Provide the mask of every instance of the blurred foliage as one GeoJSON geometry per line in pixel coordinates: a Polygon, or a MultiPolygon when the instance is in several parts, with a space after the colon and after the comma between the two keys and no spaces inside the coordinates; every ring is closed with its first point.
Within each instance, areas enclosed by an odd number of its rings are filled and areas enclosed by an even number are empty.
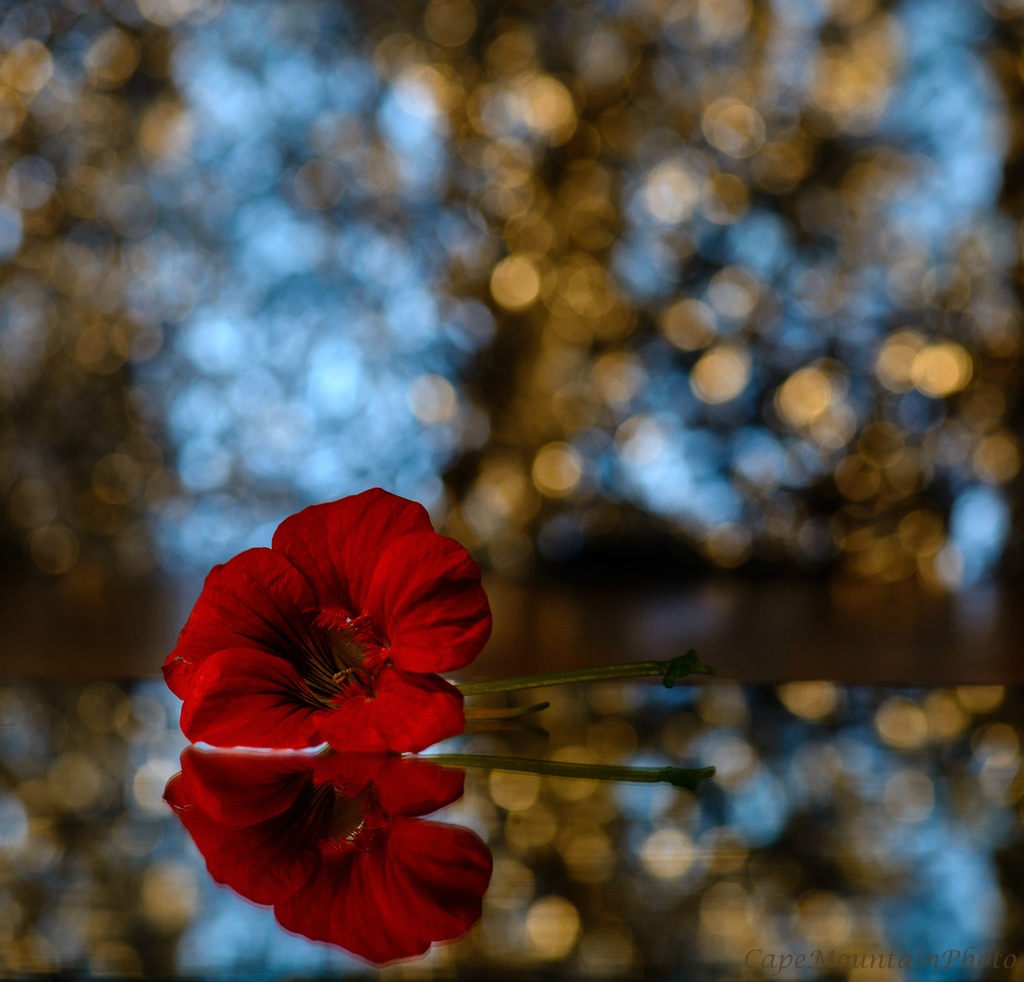
{"type": "Polygon", "coordinates": [[[38,0],[13,7],[0,20],[0,376],[0,485],[5,541],[44,574],[207,564],[267,538],[276,521],[297,507],[379,484],[427,503],[439,524],[503,573],[640,547],[721,567],[841,568],[882,583],[912,578],[943,589],[988,577],[1011,548],[1018,477],[1021,11],[1007,0],[961,6],[927,0],[750,4],[747,0],[643,0],[600,7],[436,0],[392,5],[171,0],[38,0]]]}
{"type": "Polygon", "coordinates": [[[22,546],[31,565],[46,574],[66,573],[83,557],[130,572],[146,570],[152,563],[144,521],[145,507],[174,487],[152,427],[131,390],[130,365],[155,355],[163,341],[160,321],[143,323],[127,309],[128,242],[155,222],[156,212],[126,176],[139,162],[143,111],[166,85],[170,38],[163,29],[149,28],[128,34],[103,13],[90,19],[59,4],[26,4],[7,9],[0,30],[0,168],[3,174],[0,222],[0,394],[3,405],[0,468],[5,539],[22,546]]]}

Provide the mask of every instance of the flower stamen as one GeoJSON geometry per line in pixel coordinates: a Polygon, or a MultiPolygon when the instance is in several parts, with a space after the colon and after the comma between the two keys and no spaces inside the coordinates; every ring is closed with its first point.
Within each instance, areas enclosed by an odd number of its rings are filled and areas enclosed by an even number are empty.
{"type": "Polygon", "coordinates": [[[368,851],[376,838],[387,826],[370,786],[365,787],[353,796],[348,790],[328,785],[323,789],[318,789],[331,811],[323,837],[316,843],[325,854],[340,854],[352,848],[368,851]]]}
{"type": "Polygon", "coordinates": [[[376,694],[376,682],[379,675],[390,663],[386,653],[387,641],[380,636],[367,614],[361,613],[355,616],[341,607],[330,606],[308,612],[313,615],[305,674],[305,680],[319,703],[328,706],[337,706],[339,697],[347,698],[360,694],[371,700],[376,694]]]}

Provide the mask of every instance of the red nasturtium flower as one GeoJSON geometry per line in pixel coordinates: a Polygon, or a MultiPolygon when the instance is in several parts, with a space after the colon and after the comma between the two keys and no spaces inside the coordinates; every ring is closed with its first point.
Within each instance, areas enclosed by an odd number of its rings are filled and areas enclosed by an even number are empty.
{"type": "Polygon", "coordinates": [[[435,673],[457,670],[472,661],[489,638],[492,620],[477,566],[458,542],[434,532],[424,507],[378,488],[331,503],[313,506],[285,520],[276,531],[270,548],[249,549],[211,571],[195,606],[162,670],[169,686],[183,701],[181,727],[188,740],[216,745],[295,749],[327,743],[336,749],[357,752],[416,752],[462,731],[465,722],[462,693],[435,673]]]}
{"type": "Polygon", "coordinates": [[[182,755],[182,771],[170,779],[164,795],[198,846],[214,879],[255,903],[272,905],[282,927],[315,940],[332,943],[377,964],[424,953],[432,943],[458,938],[480,919],[482,898],[491,878],[492,858],[489,849],[471,830],[419,818],[459,798],[463,793],[464,771],[392,755],[370,755],[202,751],[190,746],[182,755]]]}

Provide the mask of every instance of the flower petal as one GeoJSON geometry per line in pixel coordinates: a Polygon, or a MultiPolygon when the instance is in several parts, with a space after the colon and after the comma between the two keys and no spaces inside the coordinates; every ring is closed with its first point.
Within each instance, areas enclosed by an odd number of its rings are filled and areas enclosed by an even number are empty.
{"type": "Polygon", "coordinates": [[[435,941],[452,939],[462,934],[480,918],[481,899],[489,884],[492,871],[491,852],[475,833],[465,828],[434,822],[398,817],[393,820],[383,877],[379,883],[379,896],[398,917],[399,922],[420,936],[435,941]]]}
{"type": "Polygon", "coordinates": [[[376,964],[424,953],[434,941],[450,940],[463,934],[480,918],[482,897],[490,880],[492,861],[488,848],[471,830],[414,819],[396,818],[390,830],[366,852],[355,850],[325,857],[306,887],[297,891],[285,902],[276,903],[275,916],[284,928],[317,940],[332,942],[376,964]]]}
{"type": "Polygon", "coordinates": [[[419,816],[429,814],[459,799],[464,793],[465,772],[460,768],[443,767],[424,760],[393,755],[371,754],[328,753],[317,755],[314,767],[314,779],[316,783],[331,782],[346,786],[364,786],[372,782],[380,809],[387,815],[419,816]]]}
{"type": "Polygon", "coordinates": [[[377,488],[333,502],[309,507],[282,522],[273,536],[273,549],[287,557],[306,577],[316,594],[320,607],[339,605],[354,616],[365,609],[367,589],[374,570],[383,552],[394,539],[416,531],[433,532],[427,511],[421,505],[377,488]]]}
{"type": "Polygon", "coordinates": [[[272,747],[282,749],[298,749],[323,743],[319,721],[336,712],[310,703],[304,682],[294,665],[284,658],[253,649],[233,648],[211,654],[195,672],[182,710],[181,728],[188,740],[223,747],[272,747]]]}
{"type": "Polygon", "coordinates": [[[465,721],[462,692],[436,675],[405,673],[388,667],[381,674],[374,699],[355,694],[318,717],[319,732],[334,750],[352,753],[395,753],[418,752],[438,741],[463,732],[465,721]]]}
{"type": "Polygon", "coordinates": [[[191,803],[198,807],[214,820],[229,826],[250,826],[276,817],[296,806],[304,795],[308,795],[312,780],[312,763],[308,753],[217,750],[204,750],[193,746],[186,747],[181,756],[182,775],[188,786],[191,803]]]}
{"type": "Polygon", "coordinates": [[[259,548],[246,551],[212,570],[174,649],[163,664],[164,679],[175,694],[184,699],[196,670],[214,651],[243,647],[299,659],[308,646],[307,613],[316,609],[316,600],[306,580],[285,557],[269,549],[259,548]]]}
{"type": "Polygon", "coordinates": [[[308,881],[319,862],[319,852],[308,837],[294,835],[292,809],[268,820],[244,824],[245,816],[229,824],[219,821],[205,812],[197,803],[195,783],[185,773],[179,773],[169,780],[164,796],[192,837],[204,858],[210,874],[217,882],[228,886],[255,903],[274,904],[293,894],[308,881]]]}
{"type": "Polygon", "coordinates": [[[414,672],[443,672],[463,667],[475,658],[490,637],[492,618],[486,595],[481,584],[479,568],[462,546],[454,540],[434,533],[417,532],[393,541],[380,559],[370,585],[367,612],[373,621],[381,626],[390,643],[389,657],[397,667],[414,672]]]}

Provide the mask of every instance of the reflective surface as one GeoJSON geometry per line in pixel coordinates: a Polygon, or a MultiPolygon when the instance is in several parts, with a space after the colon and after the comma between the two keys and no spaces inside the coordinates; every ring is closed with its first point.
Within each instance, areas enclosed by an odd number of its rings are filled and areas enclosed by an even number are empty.
{"type": "MultiPolygon", "coordinates": [[[[693,794],[665,786],[625,785],[468,768],[464,796],[419,822],[450,828],[450,841],[486,843],[494,866],[479,922],[459,941],[433,947],[425,957],[383,971],[421,977],[456,968],[597,977],[755,978],[773,976],[786,956],[820,960],[817,969],[786,967],[780,977],[856,977],[861,957],[883,957],[877,978],[1022,978],[1021,967],[976,969],[966,958],[1024,955],[1019,909],[1024,898],[1024,837],[1021,832],[1023,691],[1001,687],[869,688],[816,683],[747,687],[718,683],[703,688],[666,690],[647,684],[599,685],[529,693],[553,702],[537,719],[547,734],[521,729],[465,735],[437,749],[599,763],[715,765],[718,775],[693,794]]],[[[156,678],[133,681],[6,681],[0,684],[0,968],[6,974],[65,968],[81,973],[270,977],[376,971],[336,946],[312,942],[282,930],[269,906],[253,904],[211,878],[206,863],[224,881],[223,867],[202,856],[163,797],[166,783],[181,767],[176,701],[156,678]]],[[[422,927],[437,880],[426,875],[396,908],[405,935],[422,927]]],[[[366,933],[388,936],[381,907],[359,905],[366,933]]],[[[334,809],[331,832],[358,838],[364,826],[334,809]]],[[[219,816],[237,824],[245,816],[236,799],[219,816]]],[[[246,876],[271,869],[257,850],[246,876]]],[[[363,774],[348,787],[388,780],[363,774]]],[[[447,783],[430,805],[452,797],[447,783]]],[[[316,889],[315,873],[300,888],[316,889]]]]}

